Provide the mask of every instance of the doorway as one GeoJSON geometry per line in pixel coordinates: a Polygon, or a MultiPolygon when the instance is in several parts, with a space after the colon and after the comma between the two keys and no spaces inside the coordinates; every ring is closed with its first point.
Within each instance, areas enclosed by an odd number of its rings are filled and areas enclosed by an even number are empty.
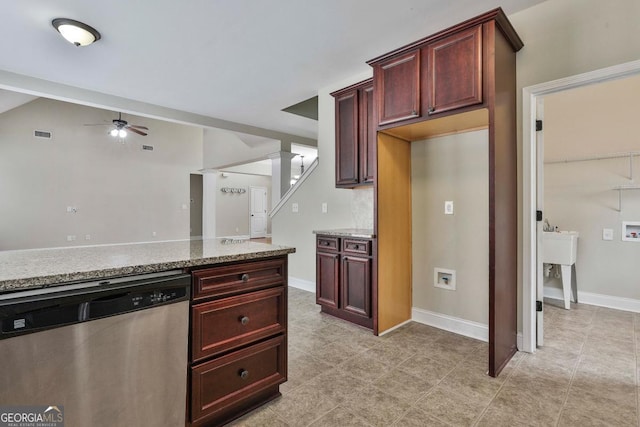
{"type": "Polygon", "coordinates": [[[267,235],[267,189],[263,187],[258,187],[250,186],[250,238],[265,238],[267,235]]]}
{"type": "Polygon", "coordinates": [[[200,174],[190,174],[190,238],[194,239],[203,238],[203,176],[200,174]]]}
{"type": "Polygon", "coordinates": [[[544,96],[580,87],[624,78],[640,74],[640,60],[529,87],[523,89],[523,234],[522,268],[523,272],[523,331],[522,350],[533,353],[540,343],[537,337],[543,337],[544,325],[544,311],[536,311],[537,301],[542,301],[543,293],[538,283],[542,284],[542,259],[539,252],[542,245],[542,224],[539,212],[543,201],[541,195],[543,190],[542,185],[543,158],[542,153],[544,131],[536,132],[536,120],[542,120],[544,96]]]}

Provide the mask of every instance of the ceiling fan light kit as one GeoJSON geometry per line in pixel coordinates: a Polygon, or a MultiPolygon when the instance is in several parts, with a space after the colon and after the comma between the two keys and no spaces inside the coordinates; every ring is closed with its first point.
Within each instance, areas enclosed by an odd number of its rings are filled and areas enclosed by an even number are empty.
{"type": "Polygon", "coordinates": [[[101,36],[99,32],[91,26],[75,20],[66,18],[57,18],[52,20],[52,25],[67,41],[78,47],[82,46],[86,46],[100,40],[101,36]]]}

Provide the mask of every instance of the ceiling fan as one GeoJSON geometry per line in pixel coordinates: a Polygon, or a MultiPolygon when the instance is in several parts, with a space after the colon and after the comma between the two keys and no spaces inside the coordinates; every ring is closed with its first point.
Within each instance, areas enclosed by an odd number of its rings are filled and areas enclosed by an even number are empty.
{"type": "MultiPolygon", "coordinates": [[[[142,136],[146,136],[148,135],[145,131],[150,130],[145,126],[129,124],[126,120],[123,120],[120,111],[117,119],[112,120],[112,125],[115,126],[109,133],[111,136],[116,137],[124,138],[127,134],[127,130],[142,136]]],[[[106,124],[85,124],[85,126],[96,126],[109,125],[105,123],[106,124]]]]}

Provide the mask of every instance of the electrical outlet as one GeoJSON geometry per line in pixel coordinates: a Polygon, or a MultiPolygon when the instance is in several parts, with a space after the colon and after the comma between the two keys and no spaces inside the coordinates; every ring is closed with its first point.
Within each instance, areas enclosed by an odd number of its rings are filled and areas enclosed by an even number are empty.
{"type": "Polygon", "coordinates": [[[604,228],[602,232],[602,240],[608,241],[612,241],[613,239],[613,229],[610,229],[604,228]]]}
{"type": "Polygon", "coordinates": [[[91,240],[91,236],[90,234],[86,234],[85,236],[85,240],[91,240]]]}
{"type": "Polygon", "coordinates": [[[158,234],[154,231],[152,231],[152,237],[156,237],[157,235],[158,234]]]}
{"type": "Polygon", "coordinates": [[[444,208],[444,214],[449,215],[453,215],[454,213],[454,202],[452,201],[445,201],[444,208]]]}
{"type": "Polygon", "coordinates": [[[67,206],[66,210],[68,214],[69,213],[77,213],[78,208],[74,206],[67,206]]]}
{"type": "Polygon", "coordinates": [[[76,235],[67,235],[67,241],[75,241],[76,239],[76,235]]]}
{"type": "Polygon", "coordinates": [[[321,206],[321,209],[322,213],[327,213],[328,211],[328,204],[325,202],[323,202],[321,206]]]}
{"type": "Polygon", "coordinates": [[[292,211],[293,213],[297,213],[299,212],[299,208],[298,203],[292,203],[292,211]]]}

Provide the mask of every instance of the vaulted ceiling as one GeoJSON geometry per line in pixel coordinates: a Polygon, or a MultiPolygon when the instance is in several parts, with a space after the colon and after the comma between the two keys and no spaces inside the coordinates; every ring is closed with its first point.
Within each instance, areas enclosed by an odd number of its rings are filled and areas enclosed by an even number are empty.
{"type": "Polygon", "coordinates": [[[0,70],[7,71],[188,112],[312,138],[317,137],[317,121],[280,110],[316,95],[318,89],[367,70],[367,60],[500,5],[508,15],[538,3],[543,0],[253,0],[121,0],[99,1],[73,0],[5,1],[2,6],[3,23],[0,27],[0,70]],[[100,31],[102,39],[90,47],[77,48],[63,40],[51,26],[51,20],[58,17],[72,18],[87,23],[100,31]]]}

